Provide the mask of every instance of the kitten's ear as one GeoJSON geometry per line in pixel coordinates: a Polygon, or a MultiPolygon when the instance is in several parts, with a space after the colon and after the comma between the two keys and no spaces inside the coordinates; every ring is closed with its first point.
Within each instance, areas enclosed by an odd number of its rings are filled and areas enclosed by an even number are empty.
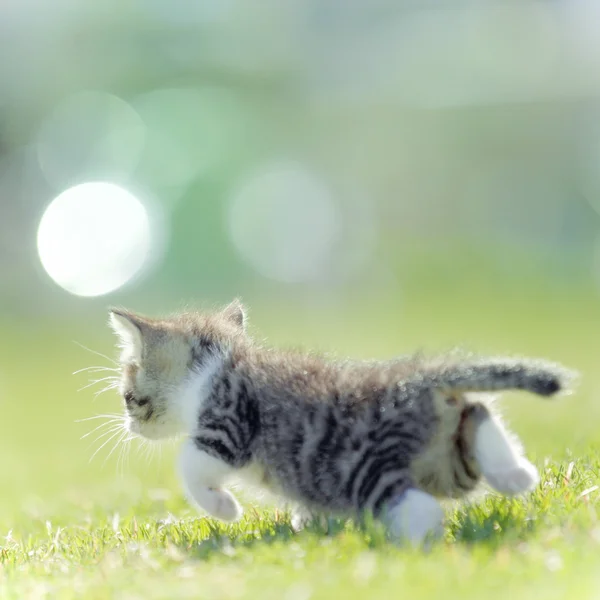
{"type": "Polygon", "coordinates": [[[247,318],[246,311],[243,305],[239,299],[236,299],[228,305],[223,311],[223,316],[228,320],[233,323],[245,331],[247,323],[247,318]]]}
{"type": "Polygon", "coordinates": [[[138,360],[141,359],[143,340],[143,335],[144,323],[143,319],[127,311],[119,309],[110,309],[110,326],[119,338],[123,349],[134,358],[138,360]]]}

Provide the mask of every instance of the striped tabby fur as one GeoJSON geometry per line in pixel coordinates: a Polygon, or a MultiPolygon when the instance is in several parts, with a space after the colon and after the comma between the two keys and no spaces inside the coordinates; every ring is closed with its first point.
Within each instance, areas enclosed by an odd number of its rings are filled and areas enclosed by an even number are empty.
{"type": "Polygon", "coordinates": [[[428,534],[441,532],[442,512],[435,498],[462,498],[477,488],[483,478],[496,489],[506,494],[526,492],[537,483],[537,471],[524,457],[519,446],[478,393],[516,389],[550,397],[565,388],[568,373],[556,365],[540,361],[446,357],[442,359],[409,358],[382,362],[332,361],[313,355],[271,350],[256,345],[247,334],[244,308],[237,302],[214,314],[181,314],[167,319],[151,319],[121,310],[111,311],[111,324],[122,342],[122,391],[128,416],[127,427],[134,433],[153,439],[185,435],[180,461],[181,474],[189,496],[203,509],[220,520],[235,520],[241,515],[239,504],[225,486],[233,475],[242,475],[311,511],[357,516],[369,510],[384,520],[393,536],[420,542],[428,534]]]}

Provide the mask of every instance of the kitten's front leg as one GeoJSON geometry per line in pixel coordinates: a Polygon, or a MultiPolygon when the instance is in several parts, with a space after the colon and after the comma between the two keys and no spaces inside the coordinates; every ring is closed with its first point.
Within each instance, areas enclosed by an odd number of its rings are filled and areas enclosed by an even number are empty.
{"type": "Polygon", "coordinates": [[[180,471],[184,486],[191,498],[204,510],[209,514],[220,520],[229,522],[238,520],[242,514],[242,509],[233,495],[221,487],[228,476],[232,474],[233,468],[223,461],[197,448],[193,439],[187,439],[183,444],[179,460],[180,471]]]}

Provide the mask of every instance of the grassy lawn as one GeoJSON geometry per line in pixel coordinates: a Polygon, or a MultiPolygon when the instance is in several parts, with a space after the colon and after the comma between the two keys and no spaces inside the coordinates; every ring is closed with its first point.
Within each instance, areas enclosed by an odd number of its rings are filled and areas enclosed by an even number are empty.
{"type": "Polygon", "coordinates": [[[554,598],[600,598],[600,524],[597,514],[600,496],[600,403],[596,402],[598,350],[597,301],[591,292],[559,293],[530,290],[520,302],[497,297],[494,291],[459,288],[449,282],[428,299],[406,300],[397,314],[391,306],[362,307],[320,315],[297,312],[292,323],[285,311],[264,307],[252,313],[254,324],[275,343],[301,343],[356,356],[387,356],[421,347],[440,349],[462,341],[477,350],[546,356],[580,370],[584,378],[576,394],[551,403],[519,394],[507,395],[503,401],[509,422],[525,442],[529,455],[542,471],[542,484],[531,496],[516,501],[490,496],[477,505],[448,506],[447,538],[426,553],[390,547],[377,527],[359,530],[350,523],[331,522],[328,531],[315,527],[293,535],[285,515],[246,499],[247,515],[240,524],[226,528],[197,515],[183,500],[172,466],[176,447],[133,446],[123,455],[120,447],[107,459],[110,443],[89,461],[101,441],[79,437],[92,429],[94,422],[75,422],[90,415],[119,411],[118,399],[109,393],[92,402],[93,388],[76,393],[87,377],[70,373],[91,364],[108,364],[73,343],[73,338],[104,353],[112,353],[110,334],[102,329],[103,314],[91,330],[87,324],[4,323],[0,360],[0,444],[2,480],[0,503],[0,598],[250,598],[296,600],[340,598],[554,598]],[[468,308],[460,308],[466,293],[470,297],[468,308]]]}
{"type": "Polygon", "coordinates": [[[179,498],[166,494],[159,500],[149,492],[145,499],[130,507],[125,518],[104,511],[99,501],[84,518],[72,522],[81,509],[66,512],[56,521],[29,523],[25,538],[15,531],[5,539],[1,557],[4,566],[1,580],[3,597],[96,598],[284,598],[288,599],[369,598],[412,597],[521,598],[597,598],[600,580],[597,568],[600,549],[600,529],[593,506],[592,482],[598,478],[600,460],[586,457],[566,465],[547,464],[542,487],[526,501],[488,499],[478,507],[450,509],[447,539],[426,554],[389,547],[376,527],[360,531],[339,522],[330,523],[330,531],[314,529],[293,535],[284,516],[253,512],[239,524],[225,529],[205,519],[193,518],[179,498]]]}

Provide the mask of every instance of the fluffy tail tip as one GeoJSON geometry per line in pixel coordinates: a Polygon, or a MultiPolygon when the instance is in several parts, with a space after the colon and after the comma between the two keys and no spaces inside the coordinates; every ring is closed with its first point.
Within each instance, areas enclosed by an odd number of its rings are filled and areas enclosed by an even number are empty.
{"type": "Polygon", "coordinates": [[[532,381],[532,391],[540,396],[549,397],[559,394],[569,394],[573,392],[580,375],[576,372],[557,365],[546,365],[535,372],[532,381]]]}

